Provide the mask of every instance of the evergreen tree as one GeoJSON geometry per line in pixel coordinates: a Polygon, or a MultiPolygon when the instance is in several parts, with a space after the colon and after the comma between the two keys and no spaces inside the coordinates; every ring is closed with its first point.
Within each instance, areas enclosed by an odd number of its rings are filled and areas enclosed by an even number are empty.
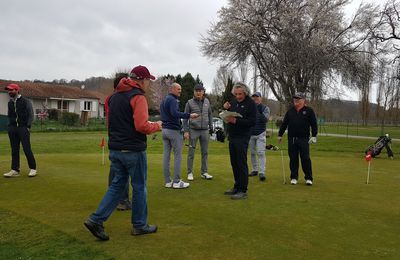
{"type": "Polygon", "coordinates": [[[193,97],[193,91],[195,84],[196,86],[196,81],[191,74],[190,72],[186,73],[184,77],[180,77],[180,75],[179,74],[176,78],[176,82],[180,84],[182,88],[182,90],[180,98],[179,97],[180,103],[180,111],[183,111],[185,107],[186,102],[193,97]]]}

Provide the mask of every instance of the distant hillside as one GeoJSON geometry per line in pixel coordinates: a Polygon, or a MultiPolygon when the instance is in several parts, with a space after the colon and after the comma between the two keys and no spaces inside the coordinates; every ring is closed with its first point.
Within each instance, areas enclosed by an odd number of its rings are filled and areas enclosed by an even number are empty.
{"type": "MultiPolygon", "coordinates": [[[[310,104],[310,105],[314,110],[317,114],[318,117],[324,117],[326,121],[357,121],[361,121],[361,115],[359,105],[359,101],[353,101],[333,99],[323,100],[320,105],[310,104]]],[[[264,103],[269,106],[271,110],[271,114],[275,117],[283,117],[286,111],[286,107],[279,102],[275,100],[269,100],[264,103]]],[[[377,104],[370,104],[370,115],[369,120],[376,120],[375,114],[376,115],[377,104]]]]}

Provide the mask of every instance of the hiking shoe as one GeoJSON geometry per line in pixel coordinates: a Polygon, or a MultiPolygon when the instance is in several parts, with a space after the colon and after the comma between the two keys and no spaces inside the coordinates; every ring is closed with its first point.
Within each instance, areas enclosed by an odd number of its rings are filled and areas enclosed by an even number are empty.
{"type": "Polygon", "coordinates": [[[116,209],[120,211],[131,210],[131,206],[129,201],[125,201],[127,202],[122,202],[117,205],[116,209]]]}
{"type": "Polygon", "coordinates": [[[89,219],[87,219],[84,223],[85,227],[96,237],[104,241],[109,240],[109,236],[105,233],[103,225],[98,224],[94,222],[89,219]]]}
{"type": "Polygon", "coordinates": [[[224,192],[224,195],[233,195],[239,192],[238,191],[236,188],[231,188],[233,189],[230,189],[224,192]]]}
{"type": "Polygon", "coordinates": [[[258,171],[253,171],[247,175],[251,176],[249,177],[256,176],[258,175],[258,171]]]}
{"type": "Polygon", "coordinates": [[[191,185],[188,183],[184,182],[181,180],[177,183],[173,183],[172,187],[175,189],[182,189],[187,188],[191,185]]]}
{"type": "Polygon", "coordinates": [[[261,174],[260,172],[259,179],[261,181],[265,181],[266,179],[266,178],[265,174],[261,174]]]}
{"type": "Polygon", "coordinates": [[[306,180],[306,185],[311,186],[313,184],[312,181],[313,180],[306,180]]]}
{"type": "Polygon", "coordinates": [[[187,180],[192,181],[194,180],[194,177],[192,172],[190,173],[188,173],[188,175],[187,180]]]}
{"type": "Polygon", "coordinates": [[[291,179],[291,183],[290,181],[291,185],[296,185],[297,184],[297,180],[295,179],[291,179]]]}
{"type": "Polygon", "coordinates": [[[248,199],[246,198],[248,197],[246,192],[238,192],[235,194],[231,195],[231,199],[234,200],[248,199]]]}
{"type": "Polygon", "coordinates": [[[212,176],[207,173],[203,173],[202,175],[201,173],[201,176],[203,179],[210,180],[214,177],[212,176]]]}
{"type": "Polygon", "coordinates": [[[146,225],[145,227],[141,228],[133,228],[132,233],[132,235],[142,235],[146,234],[155,233],[157,230],[157,226],[155,225],[146,225]]]}
{"type": "Polygon", "coordinates": [[[30,172],[28,174],[29,177],[34,177],[38,174],[37,173],[36,169],[30,169],[30,172]]]}
{"type": "Polygon", "coordinates": [[[18,171],[12,170],[7,173],[3,174],[4,177],[8,178],[12,177],[16,177],[20,176],[20,173],[18,171]]]}
{"type": "Polygon", "coordinates": [[[165,183],[165,187],[168,188],[172,188],[173,182],[174,181],[169,181],[171,182],[165,183]]]}

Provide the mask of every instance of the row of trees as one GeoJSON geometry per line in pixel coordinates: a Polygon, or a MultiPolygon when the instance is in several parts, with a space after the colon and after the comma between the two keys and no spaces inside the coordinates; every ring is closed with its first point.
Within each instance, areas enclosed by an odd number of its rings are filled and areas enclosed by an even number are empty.
{"type": "Polygon", "coordinates": [[[317,104],[329,95],[338,96],[343,89],[337,85],[343,85],[348,88],[359,92],[360,96],[362,117],[364,122],[368,119],[368,115],[371,93],[371,88],[374,83],[378,83],[377,102],[383,109],[376,112],[388,116],[391,110],[399,112],[399,68],[392,63],[399,57],[399,50],[396,45],[396,40],[399,40],[398,30],[399,22],[399,3],[395,0],[389,0],[382,6],[371,4],[361,4],[349,20],[344,14],[345,6],[351,2],[347,0],[229,0],[228,5],[219,11],[219,20],[212,25],[208,32],[201,40],[201,50],[204,55],[212,59],[220,61],[222,65],[215,81],[214,94],[221,94],[224,86],[233,76],[233,70],[237,71],[239,81],[245,79],[243,70],[252,71],[252,78],[249,82],[254,88],[263,89],[266,93],[270,91],[277,100],[288,105],[291,101],[291,96],[297,91],[308,92],[312,102],[317,104]]]}

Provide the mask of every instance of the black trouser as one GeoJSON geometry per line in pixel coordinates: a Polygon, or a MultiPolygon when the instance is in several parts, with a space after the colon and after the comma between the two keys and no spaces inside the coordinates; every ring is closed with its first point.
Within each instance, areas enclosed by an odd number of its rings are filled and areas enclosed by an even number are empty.
{"type": "MultiPolygon", "coordinates": [[[[124,191],[121,195],[121,197],[119,201],[121,204],[129,202],[129,180],[126,184],[125,190],[124,191]]],[[[110,186],[115,176],[115,174],[110,167],[109,178],[108,185],[110,186]]]]}
{"type": "Polygon", "coordinates": [[[312,166],[309,151],[309,147],[308,138],[290,137],[288,141],[288,151],[290,159],[291,179],[298,179],[299,159],[299,153],[301,160],[302,168],[305,175],[305,180],[313,180],[312,173],[312,166]]]}
{"type": "Polygon", "coordinates": [[[29,168],[32,169],[36,169],[36,162],[33,153],[31,149],[30,138],[30,133],[28,127],[19,127],[11,126],[8,128],[8,132],[12,153],[12,158],[11,169],[16,171],[20,171],[20,143],[22,144],[23,150],[27,159],[29,168]]]}
{"type": "Polygon", "coordinates": [[[230,137],[229,146],[230,160],[233,172],[235,183],[234,188],[239,192],[246,192],[248,185],[248,173],[247,156],[247,152],[248,148],[249,138],[236,138],[234,139],[230,137]]]}

